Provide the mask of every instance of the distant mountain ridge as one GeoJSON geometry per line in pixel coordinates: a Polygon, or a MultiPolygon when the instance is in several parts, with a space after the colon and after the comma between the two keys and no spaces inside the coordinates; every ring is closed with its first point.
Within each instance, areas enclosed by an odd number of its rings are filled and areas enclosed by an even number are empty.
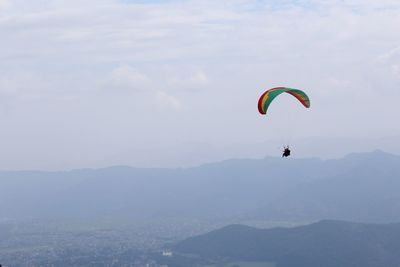
{"type": "Polygon", "coordinates": [[[313,221],[323,219],[335,219],[372,222],[389,222],[400,221],[400,157],[379,151],[368,153],[353,154],[337,160],[267,158],[258,160],[244,159],[228,160],[185,169],[145,169],[120,166],[101,169],[88,169],[60,172],[25,171],[19,172],[0,171],[0,218],[14,218],[18,219],[35,218],[67,219],[86,218],[110,218],[149,219],[178,218],[234,221],[253,220],[284,221],[313,221]]]}
{"type": "Polygon", "coordinates": [[[400,221],[397,212],[400,207],[400,197],[399,193],[400,185],[400,172],[399,157],[395,155],[389,154],[377,150],[370,153],[363,153],[351,154],[344,158],[336,162],[336,168],[342,169],[344,165],[349,164],[347,169],[339,174],[331,173],[324,179],[316,180],[310,183],[303,184],[293,190],[289,190],[279,198],[253,213],[253,217],[259,218],[260,214],[288,220],[317,220],[328,218],[342,220],[373,222],[393,222],[400,221]]]}
{"type": "Polygon", "coordinates": [[[292,228],[259,229],[241,225],[231,225],[200,236],[189,238],[171,247],[179,256],[179,253],[195,255],[203,259],[218,261],[257,261],[274,262],[277,267],[351,267],[355,266],[372,267],[391,267],[400,266],[400,224],[366,224],[327,220],[309,225],[292,228]]]}

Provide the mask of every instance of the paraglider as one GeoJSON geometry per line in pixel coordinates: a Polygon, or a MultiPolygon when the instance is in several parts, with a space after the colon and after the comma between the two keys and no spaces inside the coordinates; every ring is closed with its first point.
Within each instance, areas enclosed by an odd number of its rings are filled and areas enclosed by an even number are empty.
{"type": "Polygon", "coordinates": [[[288,145],[285,147],[284,148],[283,152],[282,157],[286,157],[290,156],[291,151],[290,150],[288,145]]]}
{"type": "MultiPolygon", "coordinates": [[[[309,98],[306,93],[301,90],[287,87],[276,87],[268,90],[261,95],[258,102],[258,110],[262,115],[266,115],[270,105],[273,100],[279,95],[283,93],[287,93],[295,97],[305,108],[309,108],[310,106],[310,102],[309,98]]],[[[290,150],[288,145],[284,146],[284,150],[282,156],[282,157],[286,157],[290,156],[291,151],[290,150]]]]}

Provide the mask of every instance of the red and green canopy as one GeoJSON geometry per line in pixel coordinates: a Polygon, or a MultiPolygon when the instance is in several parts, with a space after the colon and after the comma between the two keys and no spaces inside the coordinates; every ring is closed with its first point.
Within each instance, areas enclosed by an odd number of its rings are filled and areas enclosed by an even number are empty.
{"type": "Polygon", "coordinates": [[[302,91],[298,89],[291,88],[285,87],[277,87],[270,89],[263,93],[260,98],[258,102],[258,109],[261,114],[266,114],[270,104],[277,96],[283,93],[287,93],[292,95],[296,98],[302,103],[304,107],[309,108],[310,106],[310,101],[308,96],[302,91]]]}

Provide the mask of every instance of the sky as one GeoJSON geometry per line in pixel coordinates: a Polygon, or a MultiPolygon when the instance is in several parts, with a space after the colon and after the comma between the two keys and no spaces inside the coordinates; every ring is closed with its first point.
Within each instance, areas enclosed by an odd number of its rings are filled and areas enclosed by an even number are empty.
{"type": "Polygon", "coordinates": [[[167,1],[99,0],[0,0],[0,169],[40,169],[44,170],[107,166],[121,164],[142,167],[181,167],[234,157],[260,157],[279,154],[282,145],[288,143],[300,149],[296,156],[331,157],[349,152],[396,147],[392,152],[400,153],[400,125],[396,117],[400,114],[400,30],[400,2],[396,0],[292,0],[284,1],[240,0],[171,0],[167,1]],[[274,86],[287,86],[305,90],[311,99],[311,109],[305,109],[290,96],[282,96],[272,105],[268,117],[258,114],[257,101],[262,92],[274,86]],[[334,153],[326,153],[340,143],[343,149],[334,153]]]}

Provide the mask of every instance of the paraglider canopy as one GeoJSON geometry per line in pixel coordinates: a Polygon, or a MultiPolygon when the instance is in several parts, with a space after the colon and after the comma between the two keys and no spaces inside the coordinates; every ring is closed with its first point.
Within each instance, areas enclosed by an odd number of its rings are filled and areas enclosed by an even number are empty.
{"type": "Polygon", "coordinates": [[[272,101],[279,95],[283,93],[287,93],[290,94],[299,100],[301,104],[303,104],[304,107],[309,108],[310,106],[310,101],[308,96],[301,90],[292,88],[284,87],[276,87],[271,89],[270,89],[265,92],[261,95],[259,100],[258,103],[258,109],[261,114],[265,115],[272,101]]]}

